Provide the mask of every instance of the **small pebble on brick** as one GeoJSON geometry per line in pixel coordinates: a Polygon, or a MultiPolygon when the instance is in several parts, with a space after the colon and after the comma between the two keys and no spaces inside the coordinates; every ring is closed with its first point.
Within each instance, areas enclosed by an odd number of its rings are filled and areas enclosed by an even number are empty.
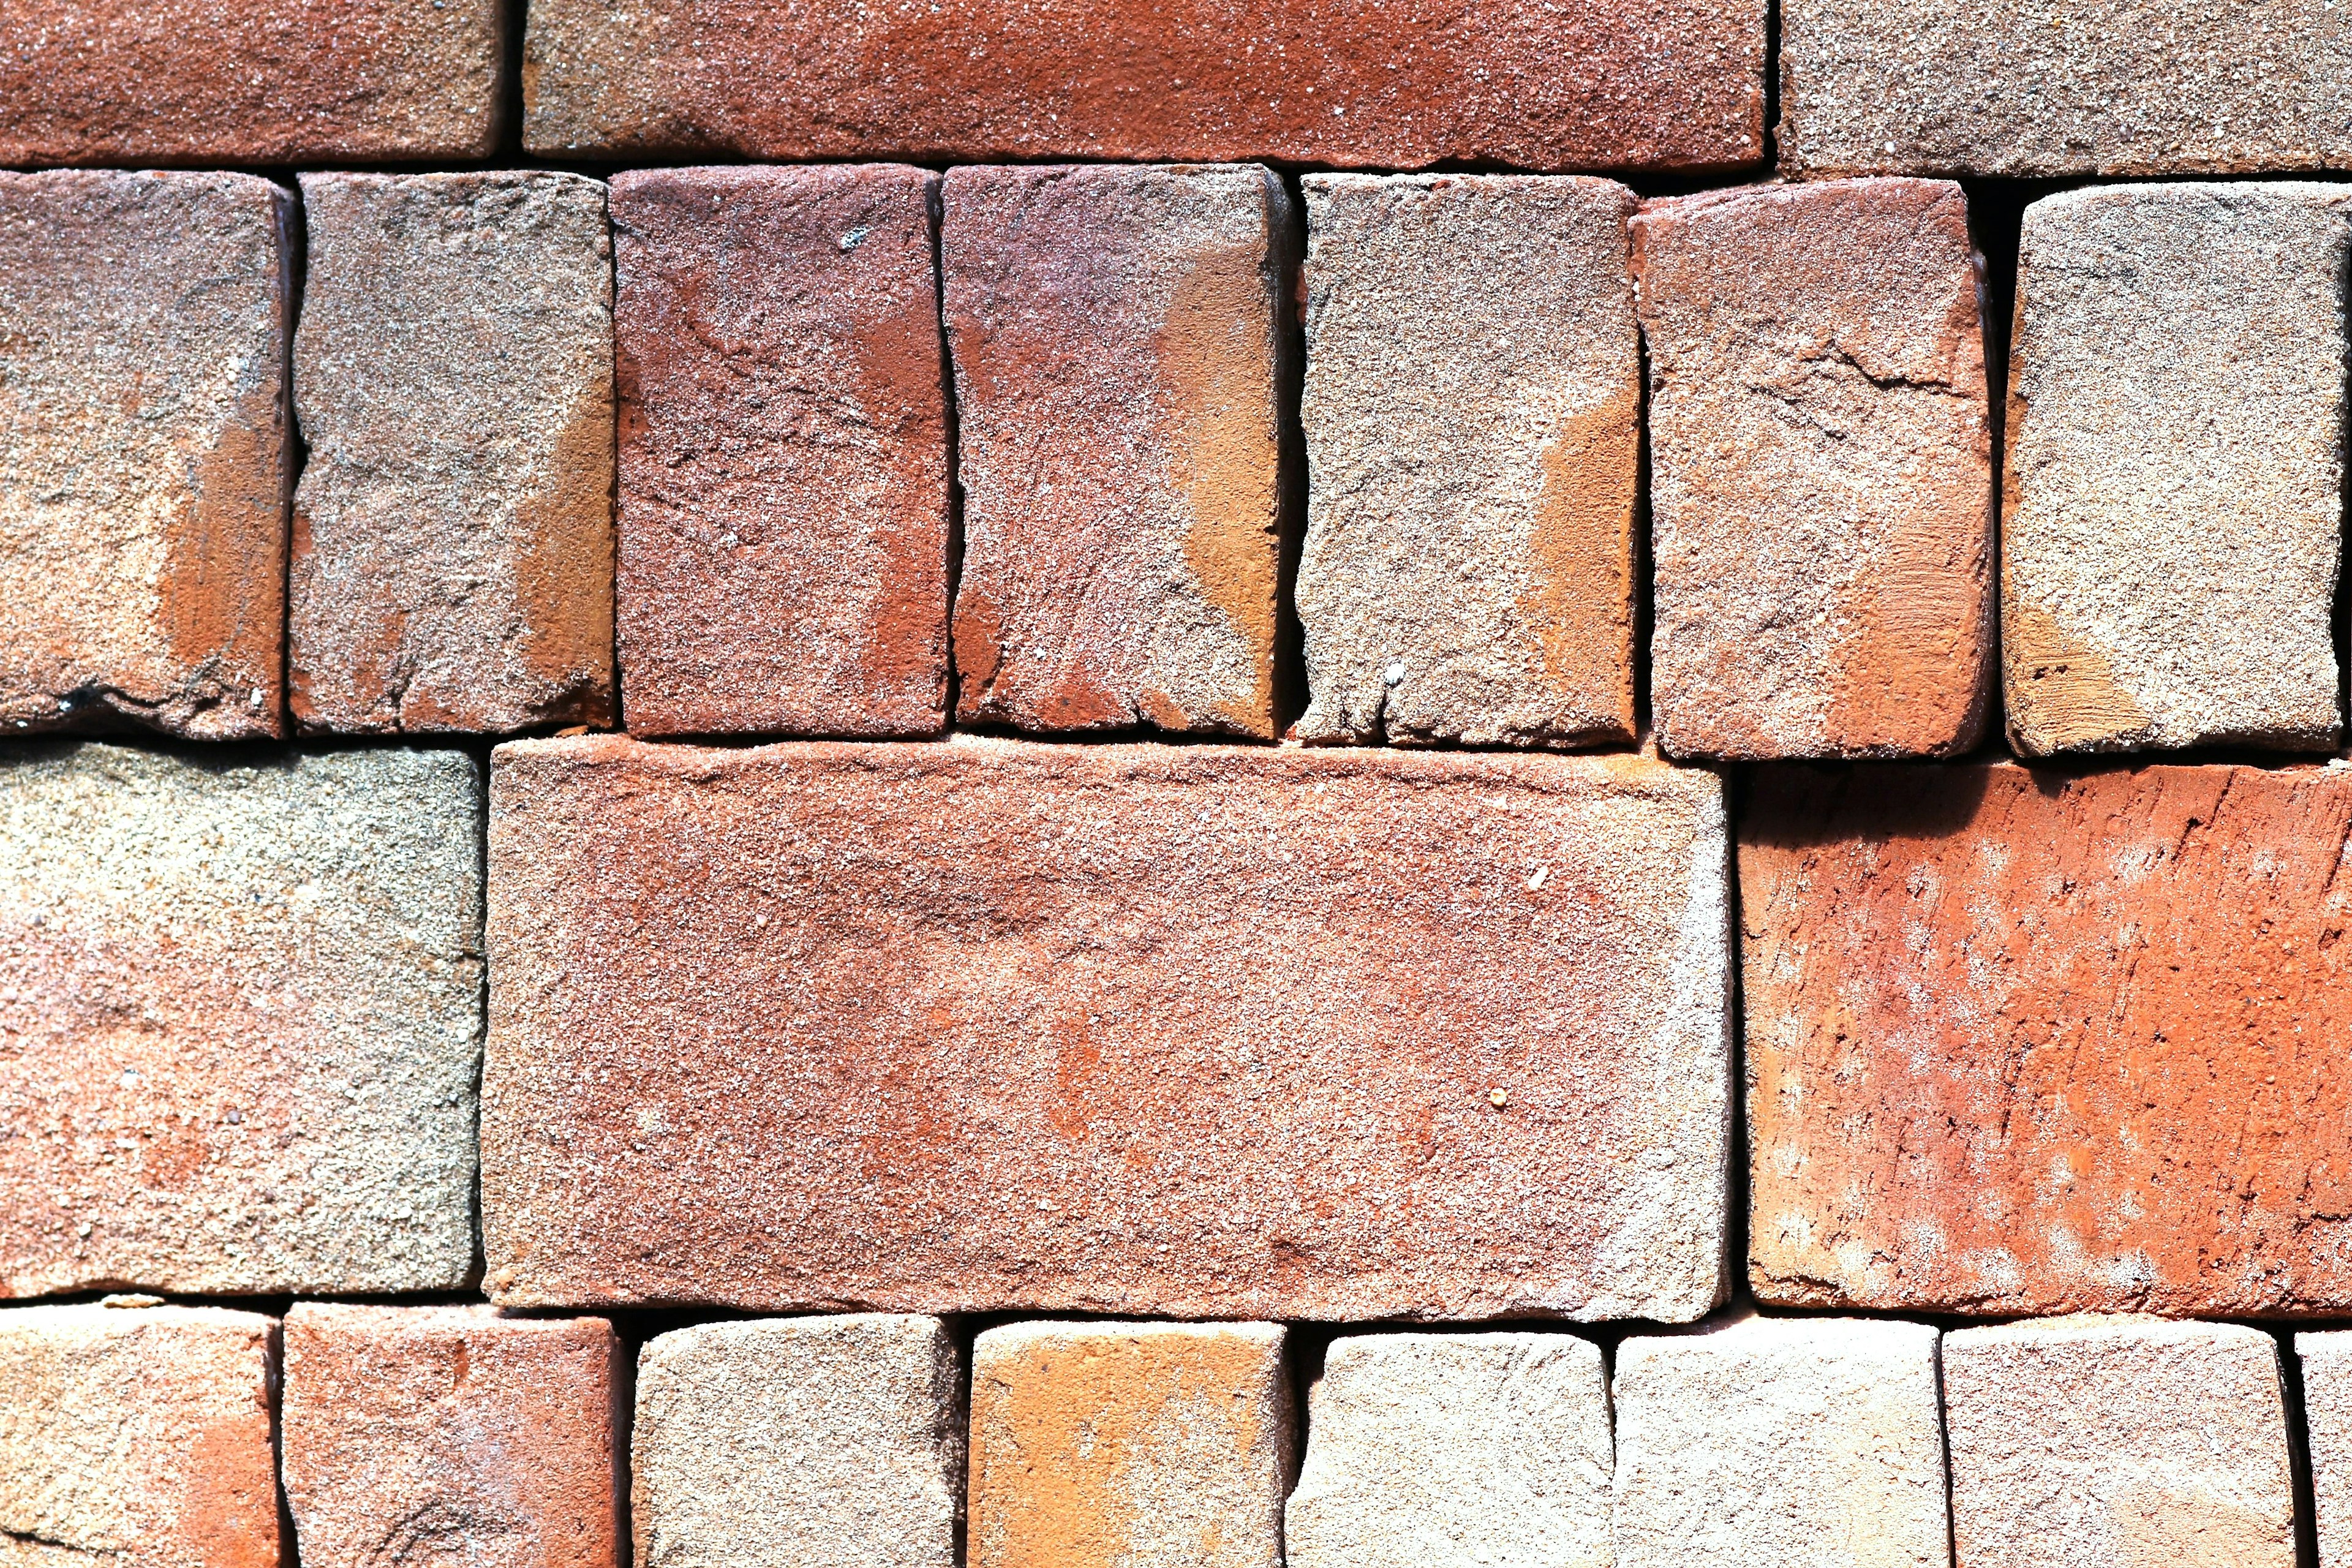
{"type": "Polygon", "coordinates": [[[2352,1568],[2352,1331],[2298,1333],[2294,1343],[2300,1363],[2304,1419],[2315,1504],[2318,1568],[2352,1568]]]}

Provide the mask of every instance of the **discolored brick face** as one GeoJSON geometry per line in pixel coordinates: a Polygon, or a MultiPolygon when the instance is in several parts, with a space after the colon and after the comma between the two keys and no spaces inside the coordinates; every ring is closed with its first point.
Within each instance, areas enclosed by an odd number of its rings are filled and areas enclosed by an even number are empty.
{"type": "Polygon", "coordinates": [[[263,738],[283,732],[283,578],[291,469],[287,407],[290,200],[278,184],[243,174],[54,171],[0,174],[0,735],[128,723],[204,742],[263,738]]]}
{"type": "Polygon", "coordinates": [[[1365,0],[1188,0],[1146,6],[1130,0],[1085,0],[1043,8],[1005,0],[891,0],[861,7],[777,6],[752,0],[658,0],[621,10],[583,0],[544,0],[531,8],[524,67],[525,143],[535,153],[637,157],[706,151],[774,161],[903,157],[930,163],[1065,158],[1113,161],[1271,159],[1345,167],[1416,168],[1451,158],[1548,171],[1650,167],[1692,170],[1749,166],[1761,160],[1766,7],[1758,0],[1422,0],[1397,5],[1365,0]]]}
{"type": "Polygon", "coordinates": [[[1992,1313],[2147,1310],[2171,1314],[2342,1314],[2352,1302],[2352,1166],[2344,1138],[2352,1096],[2340,1066],[2345,1009],[2341,946],[2352,909],[2344,872],[2352,835],[2352,774],[2335,769],[2155,766],[2081,775],[1997,765],[1759,773],[1742,815],[1739,856],[1751,1142],[1751,1278],[1759,1299],[1774,1303],[1992,1313]]]}
{"type": "Polygon", "coordinates": [[[614,179],[619,421],[619,642],[626,723],[637,734],[921,735],[943,727],[948,673],[949,417],[932,245],[938,175],[901,165],[631,171],[614,179]]]}
{"type": "Polygon", "coordinates": [[[493,762],[492,1042],[485,1069],[483,1209],[490,1291],[509,1306],[693,1300],[756,1310],[1097,1310],[1180,1316],[1696,1318],[1719,1300],[1727,1101],[1725,863],[1717,780],[1645,761],[1205,747],[793,744],[726,752],[590,737],[509,744],[493,762]]]}

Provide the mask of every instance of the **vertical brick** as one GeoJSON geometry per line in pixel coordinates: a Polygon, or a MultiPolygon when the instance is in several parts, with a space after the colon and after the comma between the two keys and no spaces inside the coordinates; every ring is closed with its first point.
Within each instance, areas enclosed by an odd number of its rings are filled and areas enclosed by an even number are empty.
{"type": "Polygon", "coordinates": [[[1623,224],[1636,199],[1613,181],[1515,177],[1309,175],[1307,354],[1303,417],[1312,491],[1297,588],[1312,700],[1297,732],[1311,741],[1545,744],[1633,738],[1633,514],[1640,477],[1640,355],[1623,224]]]}
{"type": "Polygon", "coordinates": [[[303,176],[310,255],[293,364],[297,413],[310,451],[296,496],[290,581],[290,672],[296,720],[308,731],[345,733],[504,731],[546,723],[605,721],[612,713],[612,288],[604,186],[572,174],[547,173],[303,176]]]}
{"type": "Polygon", "coordinates": [[[2078,1316],[1958,1331],[1945,1337],[1942,1360],[1950,1457],[1954,1542],[1958,1561],[1977,1568],[2285,1568],[2295,1563],[2287,1432],[2275,1344],[2267,1334],[2243,1326],[2078,1316]]]}
{"type": "Polygon", "coordinates": [[[955,1568],[963,1493],[966,1426],[959,1354],[944,1323],[926,1316],[852,1316],[714,1323],[667,1333],[647,1345],[639,1363],[634,1441],[635,1562],[646,1568],[955,1568]]]}
{"type": "Polygon", "coordinates": [[[2071,192],[2035,203],[2023,216],[2007,436],[2001,619],[2009,726],[2012,742],[2026,754],[2230,743],[2321,751],[2341,733],[2331,615],[2340,555],[2347,350],[2344,290],[2352,186],[2276,184],[2119,186],[2071,192]]]}
{"type": "Polygon", "coordinates": [[[1983,348],[1965,198],[1957,184],[1925,180],[1867,180],[1700,195],[1649,204],[1630,226],[1652,376],[1653,701],[1659,742],[1672,755],[1740,759],[1934,755],[1969,751],[1980,737],[1991,691],[1993,483],[1983,348]]]}
{"type": "Polygon", "coordinates": [[[1152,726],[1271,737],[1276,722],[1277,575],[1284,512],[1279,404],[1288,368],[1281,318],[1289,258],[1289,203],[1277,179],[1262,168],[956,168],[944,180],[940,255],[958,406],[965,552],[953,616],[961,718],[1044,731],[1152,726]]]}
{"type": "Polygon", "coordinates": [[[473,1264],[474,1122],[481,986],[478,767],[464,754],[390,750],[194,761],[87,743],[17,747],[0,759],[0,1295],[28,1295],[120,1284],[206,1294],[450,1289],[462,1286],[473,1264]]]}
{"type": "Polygon", "coordinates": [[[508,45],[502,0],[148,0],[132,5],[100,0],[19,0],[7,8],[8,36],[0,45],[0,164],[144,163],[252,164],[484,157],[496,150],[499,75],[508,45]]]}
{"type": "Polygon", "coordinates": [[[1936,1329],[1921,1324],[1837,1319],[1764,1320],[1751,1315],[1697,1333],[1626,1340],[1619,1348],[1612,1390],[1616,1418],[1615,1568],[1947,1568],[1949,1559],[1936,1329]]]}
{"type": "Polygon", "coordinates": [[[287,194],[262,179],[235,174],[56,171],[0,176],[0,731],[21,733],[121,719],[208,742],[272,736],[282,731],[283,577],[290,471],[286,397],[289,293],[287,194]]]}
{"type": "Polygon", "coordinates": [[[599,1319],[511,1319],[481,1306],[411,1308],[298,1303],[286,1319],[282,1460],[287,1498],[305,1568],[373,1568],[383,1563],[453,1558],[481,1568],[619,1568],[619,1403],[625,1394],[625,1360],[610,1325],[599,1319]]]}
{"type": "Polygon", "coordinates": [[[2352,1331],[2297,1334],[2294,1344],[2300,1363],[2305,1426],[2315,1507],[2318,1568],[2344,1568],[2352,1563],[2352,1331]]]}
{"type": "Polygon", "coordinates": [[[1596,1345],[1568,1334],[1399,1334],[1350,1335],[1333,1342],[1311,1391],[1306,1463],[1286,1507],[1285,1547],[1287,1568],[1468,1568],[1491,1564],[1544,1564],[1550,1568],[1609,1568],[1611,1416],[1601,1354],[1596,1345]]]}
{"type": "Polygon", "coordinates": [[[277,1323],[268,1317],[218,1309],[108,1304],[0,1309],[0,1562],[29,1568],[75,1562],[107,1563],[124,1568],[276,1568],[282,1560],[270,1402],[277,1323]]]}
{"type": "Polygon", "coordinates": [[[949,467],[945,374],[931,236],[938,175],[899,165],[632,171],[614,179],[620,486],[618,610],[622,678],[627,725],[637,733],[928,734],[943,726],[948,667],[949,467]]]}
{"type": "Polygon", "coordinates": [[[973,1352],[968,1556],[971,1568],[1280,1568],[1282,1505],[1296,1453],[1284,1329],[1274,1324],[1031,1323],[992,1329],[979,1336],[973,1352]]]}

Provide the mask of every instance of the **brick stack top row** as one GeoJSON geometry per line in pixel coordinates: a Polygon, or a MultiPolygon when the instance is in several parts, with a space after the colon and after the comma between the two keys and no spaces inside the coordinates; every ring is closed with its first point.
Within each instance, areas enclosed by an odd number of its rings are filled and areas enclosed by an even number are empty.
{"type": "MultiPolygon", "coordinates": [[[[534,153],[619,161],[713,155],[765,158],[1268,160],[1399,170],[1465,159],[1535,171],[1756,169],[1767,156],[1768,0],[1194,0],[1144,8],[1127,0],[910,0],[779,5],[765,0],[533,0],[517,39],[507,0],[169,0],[131,7],[34,0],[13,8],[0,58],[0,164],[397,162],[483,157],[500,142],[500,77],[520,47],[523,146],[534,153]]],[[[1780,8],[1780,162],[1789,174],[2111,174],[2311,170],[2352,162],[2352,27],[2341,7],[2286,0],[2190,8],[2142,0],[2053,6],[2038,0],[1785,0],[1780,8]]]]}

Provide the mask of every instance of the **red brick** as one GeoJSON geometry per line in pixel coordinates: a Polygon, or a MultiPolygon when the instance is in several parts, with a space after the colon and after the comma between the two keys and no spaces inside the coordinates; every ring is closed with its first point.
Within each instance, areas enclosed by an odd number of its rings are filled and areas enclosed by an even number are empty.
{"type": "Polygon", "coordinates": [[[1344,167],[1411,168],[1454,158],[1535,169],[1717,169],[1757,163],[1763,150],[1765,8],[1759,0],[1284,0],[1246,6],[1236,0],[1076,0],[1045,7],[1007,0],[886,0],[870,5],[775,5],[761,0],[651,0],[622,9],[587,0],[536,0],[525,47],[525,142],[532,151],[631,157],[701,150],[772,160],[897,157],[932,163],[1068,157],[1108,161],[1274,159],[1344,167]]]}
{"type": "Polygon", "coordinates": [[[941,256],[956,384],[965,545],[954,620],[960,718],[1045,731],[1154,726],[1271,737],[1276,726],[1277,583],[1285,507],[1280,407],[1292,368],[1281,318],[1289,267],[1289,202],[1270,172],[1236,168],[1071,167],[957,169],[944,180],[941,256]]]}
{"type": "Polygon", "coordinates": [[[1759,1298],[1776,1303],[2000,1313],[2130,1310],[2213,1315],[2344,1312],[2352,1303],[2352,1083],[2341,1068],[2348,1016],[2342,945],[2352,908],[2352,771],[2166,766],[2080,775],[2001,765],[1761,773],[1743,818],[1739,858],[1750,1092],[1753,1282],[1759,1298]]]}
{"type": "Polygon", "coordinates": [[[620,1411],[627,1364],[610,1325],[599,1318],[511,1320],[487,1307],[389,1307],[298,1303],[286,1319],[282,1468],[301,1562],[308,1568],[363,1568],[451,1554],[478,1568],[616,1568],[620,1559],[620,1411]]]}
{"type": "Polygon", "coordinates": [[[277,163],[480,157],[494,151],[498,128],[498,81],[504,47],[504,0],[18,0],[8,7],[0,48],[0,163],[277,163]]]}
{"type": "Polygon", "coordinates": [[[492,1031],[484,1083],[482,1196],[489,1288],[509,1306],[695,1300],[755,1309],[1088,1310],[1185,1316],[1696,1317],[1719,1299],[1727,1110],[1727,923],[1718,781],[1640,759],[1207,747],[805,743],[719,751],[590,736],[502,746],[492,764],[492,1031]]]}
{"type": "Polygon", "coordinates": [[[620,428],[619,634],[625,715],[633,732],[911,735],[943,726],[948,669],[949,465],[945,372],[934,264],[932,212],[940,177],[910,167],[883,166],[651,170],[616,175],[612,191],[617,274],[615,330],[620,428]]]}

